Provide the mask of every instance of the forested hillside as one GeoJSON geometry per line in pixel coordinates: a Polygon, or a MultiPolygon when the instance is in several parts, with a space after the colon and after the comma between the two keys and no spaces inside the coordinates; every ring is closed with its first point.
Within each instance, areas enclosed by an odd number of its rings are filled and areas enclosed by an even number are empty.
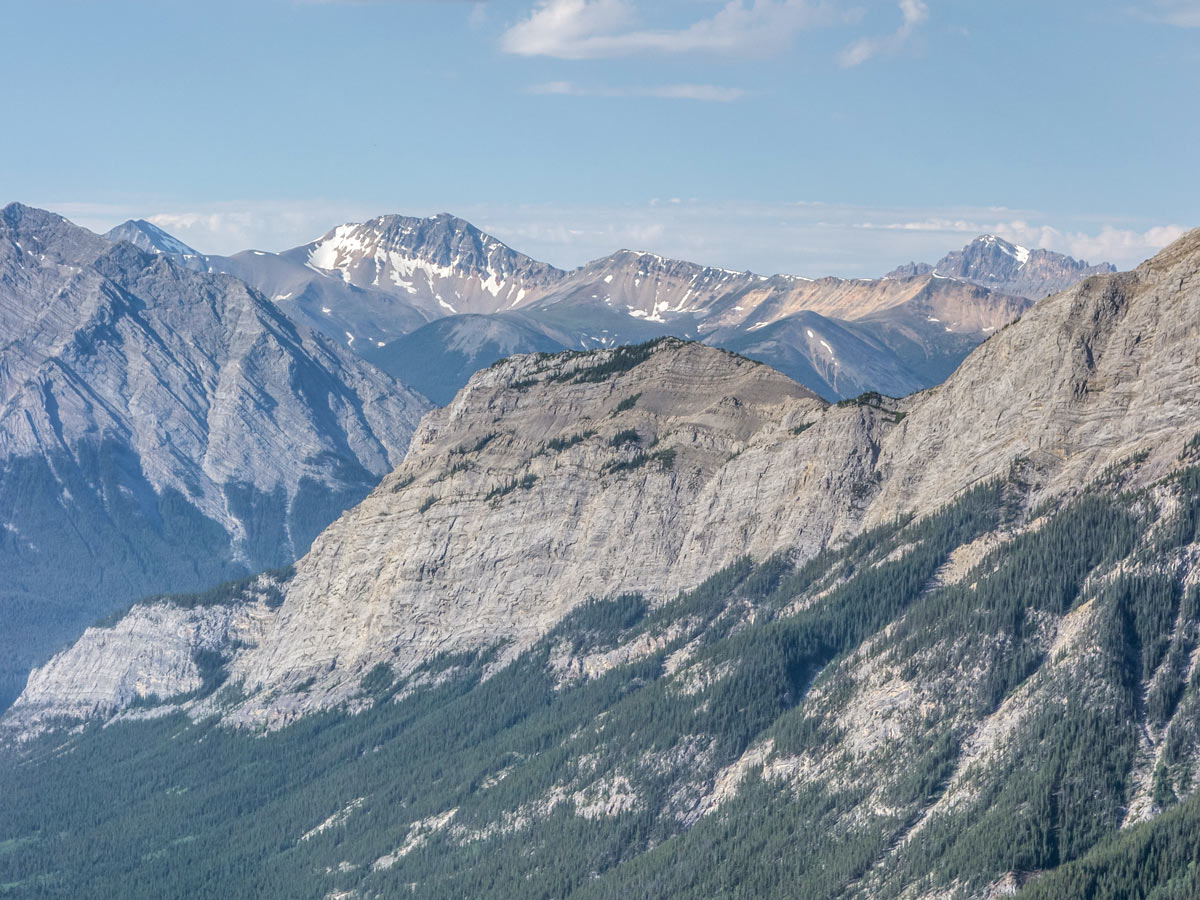
{"type": "MultiPolygon", "coordinates": [[[[436,659],[403,679],[382,663],[361,680],[357,713],[331,711],[258,736],[145,706],[133,713],[150,719],[49,735],[9,751],[0,775],[6,813],[0,827],[0,883],[11,896],[324,898],[415,895],[434,898],[802,897],[980,896],[994,886],[1026,883],[1029,897],[1187,897],[1198,819],[1194,802],[1118,837],[1121,826],[1173,807],[1193,793],[1200,726],[1200,676],[1194,663],[1200,617],[1194,560],[1200,522],[1200,468],[1184,468],[1147,488],[1126,490],[1140,462],[1132,459],[1086,493],[1031,510],[1023,471],[971,491],[933,517],[887,524],[798,566],[786,553],[758,563],[744,559],[666,604],[627,594],[584,604],[511,665],[497,668],[495,651],[436,659]]],[[[237,684],[218,685],[215,703],[236,701],[237,684]]]]}

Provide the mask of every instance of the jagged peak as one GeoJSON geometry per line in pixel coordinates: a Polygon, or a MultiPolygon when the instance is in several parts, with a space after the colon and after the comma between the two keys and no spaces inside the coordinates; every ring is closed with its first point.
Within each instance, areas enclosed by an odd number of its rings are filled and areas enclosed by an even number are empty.
{"type": "Polygon", "coordinates": [[[63,217],[50,211],[36,207],[29,206],[19,202],[10,202],[0,212],[0,216],[6,225],[15,230],[19,230],[32,226],[36,228],[44,228],[48,226],[60,226],[83,230],[63,217]]]}
{"type": "Polygon", "coordinates": [[[72,264],[90,263],[111,245],[101,237],[57,214],[46,210],[14,202],[0,210],[0,229],[6,230],[15,241],[26,244],[25,249],[30,251],[36,247],[38,251],[72,264]]]}
{"type": "Polygon", "coordinates": [[[346,251],[371,255],[379,250],[397,251],[413,256],[444,257],[463,243],[490,257],[498,255],[511,259],[521,266],[532,266],[548,272],[558,272],[554,267],[529,257],[466,220],[449,213],[441,213],[428,217],[416,217],[399,214],[386,214],[358,223],[346,223],[335,227],[307,246],[309,260],[318,268],[332,268],[320,263],[323,248],[338,247],[346,251]]]}

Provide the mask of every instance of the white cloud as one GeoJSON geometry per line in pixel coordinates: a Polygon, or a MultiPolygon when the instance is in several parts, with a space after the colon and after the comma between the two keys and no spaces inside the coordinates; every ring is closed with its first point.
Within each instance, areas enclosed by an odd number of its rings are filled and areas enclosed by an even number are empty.
{"type": "Polygon", "coordinates": [[[786,50],[800,31],[806,28],[847,20],[848,15],[835,12],[826,2],[813,3],[808,0],[729,0],[716,14],[680,29],[648,29],[639,27],[639,17],[631,0],[539,0],[528,17],[509,28],[501,38],[501,46],[506,52],[526,56],[546,56],[564,59],[595,59],[649,53],[707,52],[734,55],[767,56],[786,50]]]}
{"type": "Polygon", "coordinates": [[[928,18],[929,12],[927,5],[921,0],[900,0],[899,4],[903,19],[902,23],[898,29],[890,35],[879,37],[864,37],[854,42],[841,53],[840,62],[845,67],[857,66],[877,55],[896,52],[912,37],[918,27],[928,18]]]}
{"type": "Polygon", "coordinates": [[[1154,0],[1153,7],[1143,10],[1144,14],[1156,21],[1181,27],[1200,28],[1200,0],[1154,0]]]}
{"type": "Polygon", "coordinates": [[[531,86],[529,92],[535,94],[591,97],[622,98],[639,97],[665,99],[678,99],[729,103],[743,98],[746,94],[743,89],[713,85],[684,83],[629,87],[616,87],[600,85],[581,85],[568,81],[555,81],[531,86]]]}

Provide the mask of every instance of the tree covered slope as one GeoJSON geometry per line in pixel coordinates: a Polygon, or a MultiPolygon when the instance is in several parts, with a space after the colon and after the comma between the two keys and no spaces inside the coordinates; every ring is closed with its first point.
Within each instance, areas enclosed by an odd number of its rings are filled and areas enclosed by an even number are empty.
{"type": "MultiPolygon", "coordinates": [[[[930,518],[888,524],[800,565],[781,555],[758,564],[743,560],[668,603],[652,606],[634,594],[584,604],[511,664],[497,669],[495,650],[433,660],[403,678],[381,663],[361,679],[355,709],[322,713],[260,737],[173,713],[52,736],[9,750],[0,785],[7,800],[0,840],[0,883],[17,896],[187,897],[202,893],[269,897],[390,896],[409,889],[424,897],[833,897],[981,896],[996,885],[1029,883],[1030,896],[1092,896],[1076,885],[1141,883],[1141,896],[1185,896],[1149,890],[1190,876],[1181,842],[1195,835],[1194,804],[1118,839],[1121,826],[1171,807],[1195,787],[1200,688],[1194,660],[1200,617],[1194,560],[1200,504],[1200,470],[1186,467],[1146,489],[1124,491],[1136,461],[1093,489],[1049,508],[1028,509],[1022,472],[974,490],[930,518]],[[1142,846],[1154,847],[1155,866],[1130,868],[1142,846]]],[[[214,702],[236,702],[237,683],[218,687],[214,702]]]]}

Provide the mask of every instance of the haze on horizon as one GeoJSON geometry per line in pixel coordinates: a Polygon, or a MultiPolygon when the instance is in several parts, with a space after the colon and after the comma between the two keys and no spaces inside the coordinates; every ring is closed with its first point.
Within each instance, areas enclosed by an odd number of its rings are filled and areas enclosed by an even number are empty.
{"type": "Polygon", "coordinates": [[[0,66],[9,83],[10,140],[0,147],[0,197],[50,208],[101,232],[127,218],[147,218],[204,252],[286,248],[308,241],[335,225],[387,213],[460,215],[531,256],[568,268],[624,247],[762,273],[877,275],[907,260],[933,260],[982,232],[1092,260],[1133,265],[1200,221],[1200,187],[1190,175],[1200,122],[1195,114],[1200,4],[1192,0],[979,4],[958,0],[698,0],[493,0],[489,2],[261,0],[193,6],[127,0],[103,5],[53,0],[6,10],[9,46],[0,66]]]}

